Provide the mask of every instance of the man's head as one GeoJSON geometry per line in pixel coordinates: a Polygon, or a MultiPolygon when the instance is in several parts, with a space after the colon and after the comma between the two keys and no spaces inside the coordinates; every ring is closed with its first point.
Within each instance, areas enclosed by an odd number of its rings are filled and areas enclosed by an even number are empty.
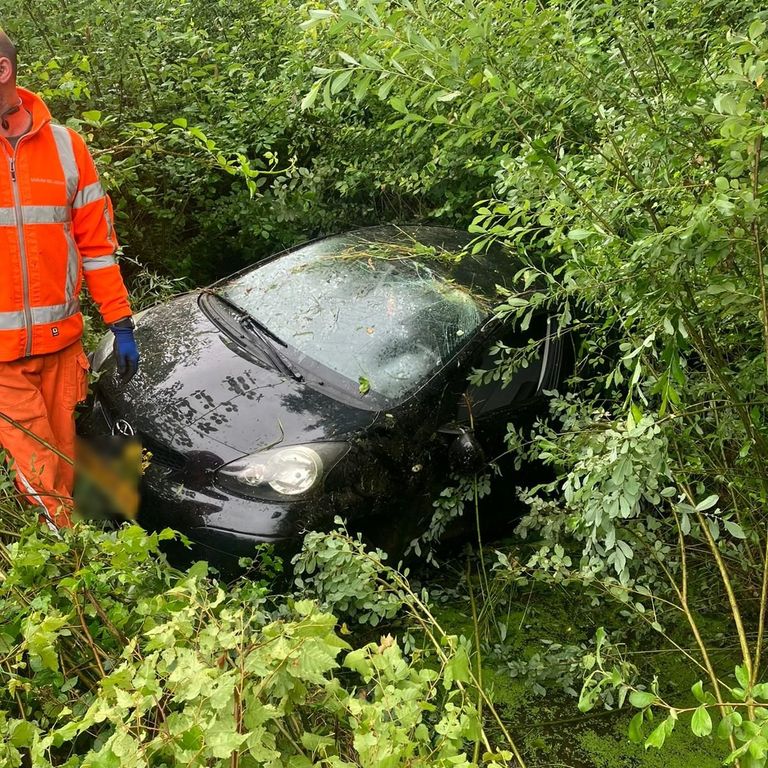
{"type": "Polygon", "coordinates": [[[0,91],[15,89],[16,85],[17,60],[16,49],[13,43],[4,31],[0,28],[0,91]]]}

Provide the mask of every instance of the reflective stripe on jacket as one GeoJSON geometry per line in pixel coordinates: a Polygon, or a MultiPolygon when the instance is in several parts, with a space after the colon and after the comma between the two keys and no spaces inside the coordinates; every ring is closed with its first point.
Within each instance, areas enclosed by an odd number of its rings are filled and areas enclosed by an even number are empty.
{"type": "Polygon", "coordinates": [[[82,336],[83,322],[78,299],[83,278],[105,322],[109,324],[131,314],[126,291],[115,257],[116,243],[111,202],[102,187],[92,159],[82,138],[67,127],[52,124],[50,113],[41,99],[30,92],[18,88],[24,106],[32,115],[32,128],[19,139],[14,150],[8,141],[0,136],[0,362],[58,351],[77,341],[82,336]]]}

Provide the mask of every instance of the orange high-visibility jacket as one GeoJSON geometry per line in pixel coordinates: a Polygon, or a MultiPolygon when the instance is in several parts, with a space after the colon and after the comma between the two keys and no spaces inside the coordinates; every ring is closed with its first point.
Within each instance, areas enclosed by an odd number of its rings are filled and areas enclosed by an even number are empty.
{"type": "Polygon", "coordinates": [[[23,105],[32,114],[32,128],[19,139],[14,150],[8,141],[0,136],[0,362],[57,351],[77,341],[82,336],[83,322],[78,299],[83,278],[106,324],[131,315],[127,294],[115,257],[117,243],[114,232],[112,206],[100,183],[93,161],[83,140],[77,133],[63,126],[52,124],[50,113],[42,99],[20,87],[19,92],[23,105]]]}

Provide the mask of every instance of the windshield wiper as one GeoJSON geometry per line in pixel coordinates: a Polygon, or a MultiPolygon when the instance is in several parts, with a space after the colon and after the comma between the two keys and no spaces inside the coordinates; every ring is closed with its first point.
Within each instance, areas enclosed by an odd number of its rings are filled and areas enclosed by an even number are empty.
{"type": "Polygon", "coordinates": [[[252,335],[260,341],[274,366],[277,370],[290,376],[295,380],[299,382],[304,380],[303,376],[293,369],[286,358],[274,345],[275,342],[287,348],[286,343],[273,333],[264,327],[263,324],[256,320],[246,313],[240,319],[240,325],[252,335]]]}
{"type": "Polygon", "coordinates": [[[202,296],[210,297],[215,299],[222,303],[234,312],[240,318],[248,314],[247,312],[225,296],[209,289],[205,289],[200,292],[202,296]]]}
{"type": "Polygon", "coordinates": [[[250,330],[253,330],[266,336],[273,341],[282,346],[287,348],[287,343],[271,330],[262,322],[247,313],[242,320],[242,324],[250,330]]]}
{"type": "Polygon", "coordinates": [[[224,295],[211,290],[207,289],[202,292],[204,295],[214,297],[236,313],[243,324],[247,323],[249,329],[255,328],[261,333],[282,346],[287,348],[287,343],[271,330],[261,321],[255,318],[246,310],[241,307],[224,295]]]}
{"type": "Polygon", "coordinates": [[[234,312],[238,318],[238,324],[249,333],[249,336],[258,340],[260,346],[267,356],[269,362],[276,370],[289,376],[298,382],[302,382],[304,377],[294,370],[286,358],[274,345],[278,344],[287,349],[287,343],[269,329],[260,321],[252,317],[249,313],[227,297],[210,290],[204,290],[203,295],[215,298],[234,312]]]}

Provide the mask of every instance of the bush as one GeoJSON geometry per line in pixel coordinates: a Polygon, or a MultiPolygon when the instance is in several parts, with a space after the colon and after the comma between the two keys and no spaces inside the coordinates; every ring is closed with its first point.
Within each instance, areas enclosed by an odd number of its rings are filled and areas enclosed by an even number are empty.
{"type": "MultiPolygon", "coordinates": [[[[764,766],[768,761],[763,652],[768,585],[767,485],[768,437],[768,284],[766,280],[766,183],[768,17],[761,5],[725,0],[646,4],[562,2],[535,8],[522,3],[484,3],[458,15],[450,5],[358,1],[313,9],[307,23],[341,52],[329,56],[310,93],[345,107],[356,102],[390,108],[389,130],[405,145],[437,130],[437,155],[471,154],[470,163],[494,168],[494,191],[477,204],[471,230],[479,235],[477,247],[500,240],[529,266],[518,275],[520,289],[500,298],[499,314],[525,330],[534,311],[548,310],[581,341],[572,395],[555,394],[552,417],[524,437],[510,429],[510,448],[554,466],[559,480],[525,494],[532,507],[522,526],[539,544],[500,562],[511,578],[566,584],[594,599],[618,601],[631,625],[623,636],[632,643],[637,626],[646,626],[660,646],[679,651],[706,678],[693,688],[694,706],[675,705],[663,696],[663,683],[644,691],[620,669],[592,655],[581,705],[587,710],[608,687],[640,710],[629,735],[660,748],[682,712],[692,712],[691,730],[704,738],[717,732],[741,766],[764,766]],[[729,637],[706,636],[709,615],[730,617],[729,637]],[[737,647],[735,676],[722,666],[720,648],[737,647]],[[684,640],[668,631],[678,615],[690,634],[684,640]],[[667,717],[651,730],[644,725],[654,707],[667,717]]],[[[500,359],[502,368],[518,364],[518,355],[500,359]]]]}
{"type": "Polygon", "coordinates": [[[477,697],[469,671],[466,645],[447,636],[419,661],[408,659],[392,636],[355,648],[337,634],[335,617],[309,600],[273,594],[266,582],[240,581],[226,588],[210,577],[203,562],[184,573],[171,569],[159,554],[159,543],[173,533],[147,534],[134,525],[107,534],[83,525],[56,538],[32,525],[13,544],[0,546],[0,649],[2,656],[0,698],[0,754],[3,766],[21,766],[25,752],[36,766],[202,766],[311,765],[318,761],[333,766],[468,766],[467,745],[487,741],[474,705],[477,697]]]}

